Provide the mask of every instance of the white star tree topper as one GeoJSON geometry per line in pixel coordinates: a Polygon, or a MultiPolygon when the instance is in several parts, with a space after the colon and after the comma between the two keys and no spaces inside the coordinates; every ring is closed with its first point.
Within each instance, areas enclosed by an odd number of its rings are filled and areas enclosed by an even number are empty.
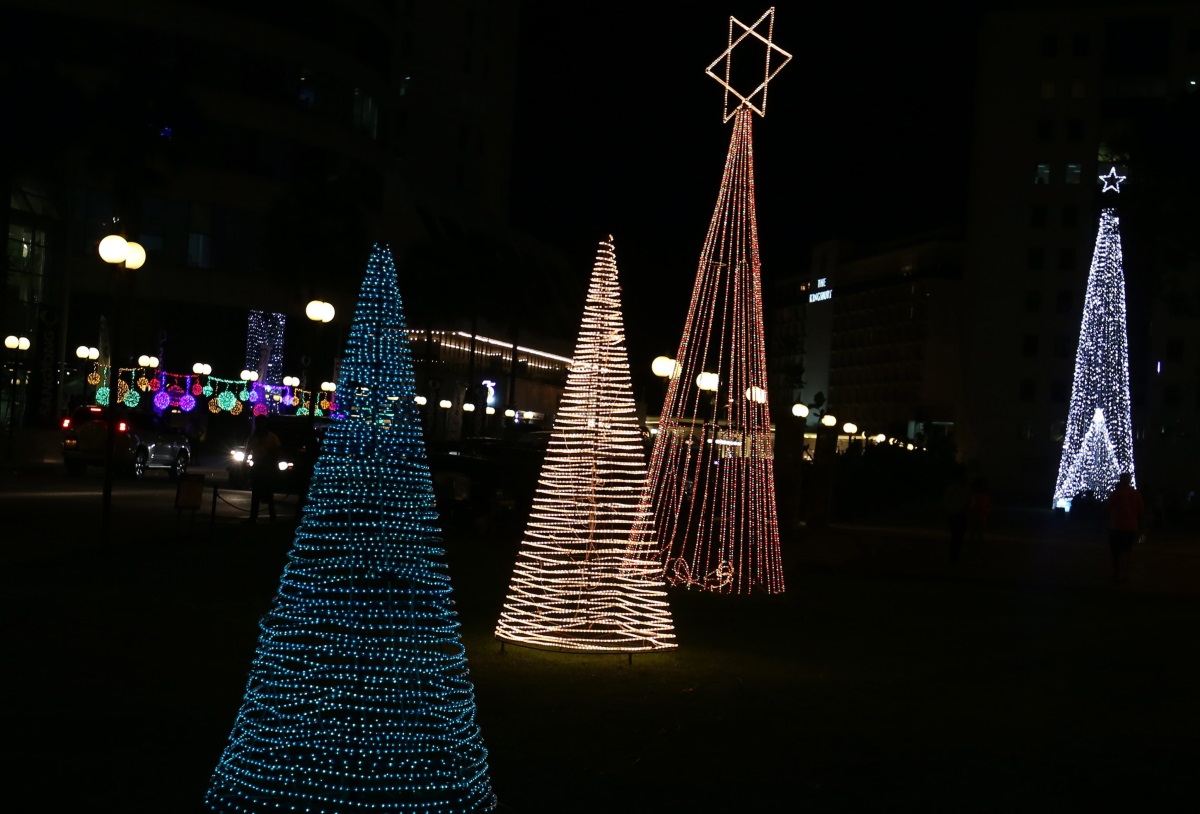
{"type": "Polygon", "coordinates": [[[1112,191],[1120,192],[1120,184],[1126,180],[1126,176],[1118,175],[1116,167],[1114,166],[1110,168],[1109,174],[1098,176],[1099,180],[1103,182],[1104,186],[1101,193],[1112,191]]]}

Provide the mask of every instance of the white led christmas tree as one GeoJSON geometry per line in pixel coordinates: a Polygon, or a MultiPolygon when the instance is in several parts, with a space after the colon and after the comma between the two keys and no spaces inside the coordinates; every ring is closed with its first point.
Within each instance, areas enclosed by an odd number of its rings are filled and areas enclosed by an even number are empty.
{"type": "Polygon", "coordinates": [[[753,153],[751,129],[752,112],[764,113],[767,83],[790,57],[771,42],[774,9],[749,28],[731,17],[729,48],[707,71],[726,88],[726,118],[735,121],[717,202],[703,248],[689,309],[656,435],[644,499],[652,511],[666,579],[672,584],[723,593],[783,592],[784,584],[776,510],[761,289],[761,270],[755,210],[753,153]],[[729,84],[729,62],[733,49],[748,37],[767,46],[767,71],[764,82],[744,97],[729,84]],[[711,69],[724,58],[726,64],[723,82],[711,69]],[[771,21],[765,38],[756,29],[768,17],[771,21]],[[741,101],[732,114],[727,110],[731,94],[741,101]],[[771,69],[772,51],[787,58],[771,69]],[[735,42],[732,30],[735,23],[744,30],[735,42]],[[753,103],[761,92],[761,107],[753,103]]]}
{"type": "Polygon", "coordinates": [[[630,376],[614,249],[610,239],[600,243],[575,351],[541,471],[539,483],[496,634],[502,640],[530,646],[564,650],[626,652],[670,649],[676,646],[650,519],[640,501],[646,470],[630,376]]]}
{"type": "MultiPolygon", "coordinates": [[[[1070,510],[1071,502],[1080,492],[1090,490],[1101,500],[1110,494],[1122,472],[1134,474],[1126,318],[1125,284],[1119,223],[1114,206],[1102,208],[1092,262],[1089,272],[1070,403],[1058,476],[1053,498],[1053,506],[1070,510]],[[1104,451],[1106,442],[1112,452],[1111,459],[1104,451]]],[[[1117,176],[1115,167],[1099,179],[1104,182],[1103,193],[1118,192],[1124,176],[1117,176]]]]}
{"type": "Polygon", "coordinates": [[[368,263],[337,387],[346,415],[328,425],[300,526],[273,605],[260,623],[261,635],[242,706],[205,800],[214,811],[242,814],[262,812],[472,812],[492,810],[495,805],[466,662],[438,530],[433,490],[416,406],[412,360],[390,251],[377,244],[368,263]]]}

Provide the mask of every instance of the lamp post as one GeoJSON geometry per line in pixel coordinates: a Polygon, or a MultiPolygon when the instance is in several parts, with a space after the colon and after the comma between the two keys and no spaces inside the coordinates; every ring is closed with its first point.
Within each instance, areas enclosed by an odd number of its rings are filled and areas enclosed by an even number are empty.
{"type": "Polygon", "coordinates": [[[25,336],[9,335],[4,340],[5,348],[11,351],[12,361],[12,367],[10,373],[10,391],[7,412],[8,434],[8,452],[10,459],[13,455],[14,439],[14,430],[17,419],[16,411],[17,389],[19,374],[19,360],[22,354],[28,351],[30,347],[30,340],[25,336]]]}
{"type": "Polygon", "coordinates": [[[108,364],[104,384],[107,391],[108,419],[107,423],[104,476],[102,496],[101,535],[102,544],[106,545],[111,542],[111,505],[116,438],[117,434],[115,416],[117,406],[115,380],[120,345],[119,336],[121,321],[116,312],[122,299],[119,290],[124,280],[121,269],[134,270],[142,267],[146,260],[146,252],[140,244],[127,240],[122,236],[114,234],[105,237],[99,242],[98,252],[102,260],[113,267],[112,294],[108,364]]]}
{"type": "MultiPolygon", "coordinates": [[[[92,347],[86,345],[82,345],[76,348],[76,356],[81,362],[86,361],[96,361],[99,356],[99,352],[98,348],[92,347]]],[[[85,375],[85,383],[82,389],[82,399],[85,404],[87,401],[87,385],[91,384],[85,375]]]]}
{"type": "MultiPolygon", "coordinates": [[[[315,342],[318,360],[323,349],[322,345],[323,333],[320,328],[321,325],[328,324],[335,316],[334,306],[328,302],[314,299],[307,304],[305,311],[306,317],[317,325],[317,337],[315,342]]],[[[308,412],[311,421],[315,421],[316,399],[314,394],[313,403],[308,412]]]]}

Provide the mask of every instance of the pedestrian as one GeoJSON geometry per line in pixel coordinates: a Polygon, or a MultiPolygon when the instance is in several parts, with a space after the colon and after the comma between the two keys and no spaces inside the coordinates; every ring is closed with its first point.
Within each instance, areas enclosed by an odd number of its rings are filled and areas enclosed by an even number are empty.
{"type": "Polygon", "coordinates": [[[247,459],[251,461],[249,471],[251,486],[251,496],[250,515],[243,523],[250,524],[256,523],[260,508],[260,504],[265,503],[269,511],[270,520],[275,522],[276,512],[274,494],[281,444],[279,437],[271,431],[265,421],[257,421],[246,448],[247,459]]]}
{"type": "Polygon", "coordinates": [[[960,557],[967,529],[970,504],[970,494],[967,486],[965,468],[959,464],[943,492],[943,507],[947,522],[949,534],[948,560],[950,565],[956,565],[960,557]]]}
{"type": "Polygon", "coordinates": [[[982,542],[992,505],[987,483],[983,477],[977,477],[972,481],[969,511],[969,524],[972,546],[976,546],[982,542]]]}
{"type": "Polygon", "coordinates": [[[1127,582],[1129,578],[1129,562],[1133,547],[1141,532],[1145,511],[1145,505],[1141,494],[1132,484],[1132,473],[1126,472],[1121,474],[1119,483],[1107,501],[1110,554],[1112,559],[1114,582],[1127,582]]]}

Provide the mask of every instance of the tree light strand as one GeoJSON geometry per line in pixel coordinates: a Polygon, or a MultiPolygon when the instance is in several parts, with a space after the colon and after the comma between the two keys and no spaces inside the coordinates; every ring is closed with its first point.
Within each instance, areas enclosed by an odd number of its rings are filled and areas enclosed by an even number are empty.
{"type": "Polygon", "coordinates": [[[670,380],[651,458],[643,500],[652,510],[665,576],[671,584],[723,593],[783,592],[784,583],[775,497],[761,290],[761,271],[755,212],[751,109],[742,107],[737,114],[718,199],[708,231],[677,356],[681,374],[670,380]]]}
{"type": "Polygon", "coordinates": [[[611,238],[600,243],[575,350],[508,593],[495,633],[498,638],[524,645],[561,650],[629,652],[676,648],[650,517],[640,499],[647,473],[630,375],[614,249],[611,238]]]}
{"type": "Polygon", "coordinates": [[[207,804],[216,812],[337,812],[438,812],[442,814],[489,811],[497,804],[488,775],[486,758],[437,523],[434,495],[414,393],[413,365],[390,251],[377,243],[367,266],[338,384],[346,415],[329,423],[299,527],[274,603],[260,623],[261,634],[242,706],[207,793],[207,804]]]}

